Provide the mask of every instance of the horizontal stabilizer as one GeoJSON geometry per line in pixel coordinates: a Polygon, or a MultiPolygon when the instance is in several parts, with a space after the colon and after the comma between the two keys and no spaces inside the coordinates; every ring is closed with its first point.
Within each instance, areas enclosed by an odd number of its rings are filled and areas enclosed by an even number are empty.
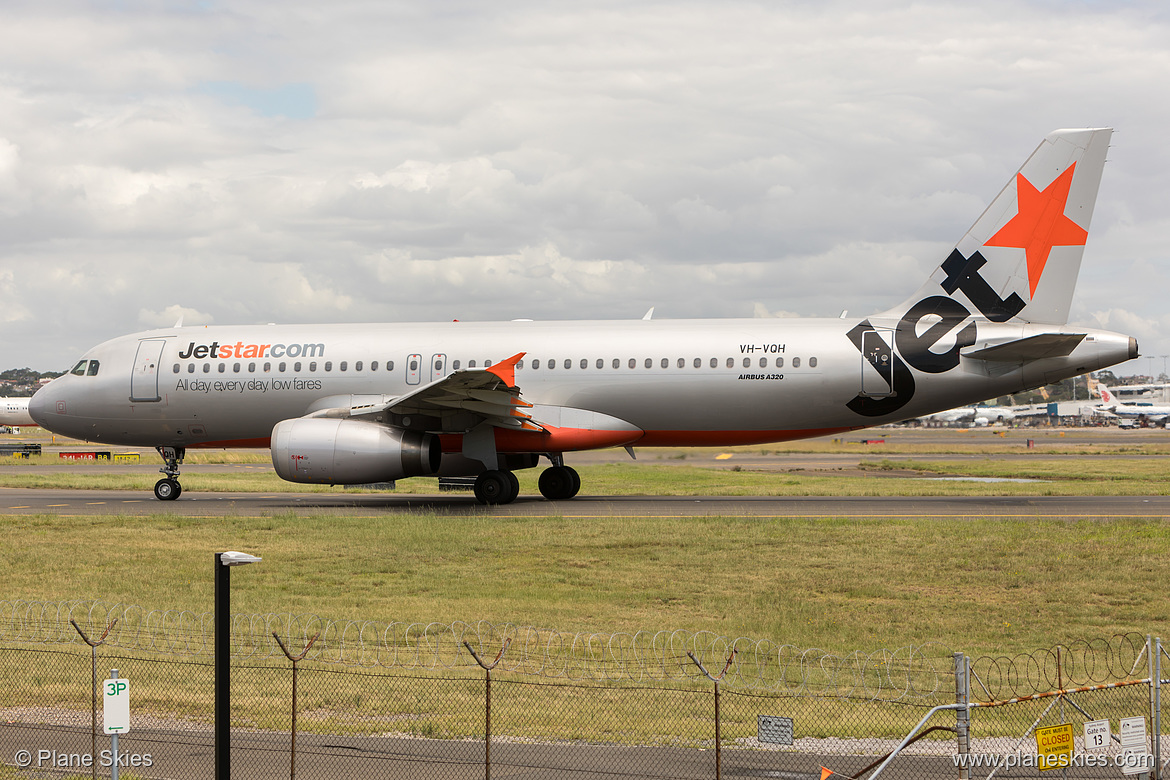
{"type": "Polygon", "coordinates": [[[965,353],[964,357],[988,361],[1011,362],[1030,361],[1048,358],[1069,356],[1085,337],[1085,334],[1041,334],[965,353]]]}

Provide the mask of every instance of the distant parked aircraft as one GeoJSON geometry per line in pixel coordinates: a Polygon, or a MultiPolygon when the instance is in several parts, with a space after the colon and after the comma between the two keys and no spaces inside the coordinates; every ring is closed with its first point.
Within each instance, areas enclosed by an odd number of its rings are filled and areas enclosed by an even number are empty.
{"type": "Polygon", "coordinates": [[[29,412],[30,398],[0,398],[0,425],[11,426],[27,426],[36,425],[29,412]]]}
{"type": "Polygon", "coordinates": [[[1170,406],[1139,403],[1124,403],[1120,402],[1114,390],[1101,383],[1097,383],[1096,387],[1102,399],[1101,410],[1109,412],[1119,417],[1138,418],[1144,417],[1151,422],[1158,422],[1170,415],[1170,406]]]}

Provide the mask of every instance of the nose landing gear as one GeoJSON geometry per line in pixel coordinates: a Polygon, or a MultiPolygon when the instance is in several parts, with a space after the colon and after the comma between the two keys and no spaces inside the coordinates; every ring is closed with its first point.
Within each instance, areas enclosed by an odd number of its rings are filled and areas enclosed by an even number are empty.
{"type": "Polygon", "coordinates": [[[157,481],[154,487],[154,494],[158,500],[166,501],[178,499],[182,492],[182,487],[178,480],[179,472],[179,467],[185,456],[185,448],[179,447],[160,446],[155,449],[165,461],[165,466],[159,471],[167,476],[157,481]]]}

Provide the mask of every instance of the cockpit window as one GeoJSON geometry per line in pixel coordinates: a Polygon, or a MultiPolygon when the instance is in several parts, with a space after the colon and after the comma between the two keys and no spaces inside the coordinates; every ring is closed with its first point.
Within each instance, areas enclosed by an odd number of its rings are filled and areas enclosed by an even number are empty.
{"type": "Polygon", "coordinates": [[[78,376],[84,376],[86,367],[89,361],[86,360],[80,360],[70,372],[72,374],[78,376]]]}
{"type": "Polygon", "coordinates": [[[95,376],[98,374],[100,365],[98,360],[90,360],[87,372],[87,376],[95,376]]]}

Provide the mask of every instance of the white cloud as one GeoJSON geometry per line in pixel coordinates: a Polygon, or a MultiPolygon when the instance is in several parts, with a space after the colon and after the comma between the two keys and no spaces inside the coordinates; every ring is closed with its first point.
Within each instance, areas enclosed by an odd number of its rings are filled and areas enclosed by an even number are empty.
{"type": "Polygon", "coordinates": [[[1156,98],[1170,79],[1167,13],[1153,1],[1112,4],[845,2],[767,5],[737,2],[419,5],[308,2],[207,4],[51,4],[16,0],[0,34],[0,300],[7,361],[45,367],[62,366],[93,341],[129,332],[181,310],[216,323],[382,319],[630,317],[656,305],[656,316],[744,316],[775,311],[831,316],[885,308],[909,295],[1047,131],[1061,126],[1117,125],[1073,315],[1128,310],[1156,354],[1170,353],[1161,325],[1170,223],[1162,213],[1170,180],[1170,154],[1161,136],[1170,108],[1156,98]],[[22,315],[50,300],[60,316],[41,318],[34,333],[22,315]]]}

